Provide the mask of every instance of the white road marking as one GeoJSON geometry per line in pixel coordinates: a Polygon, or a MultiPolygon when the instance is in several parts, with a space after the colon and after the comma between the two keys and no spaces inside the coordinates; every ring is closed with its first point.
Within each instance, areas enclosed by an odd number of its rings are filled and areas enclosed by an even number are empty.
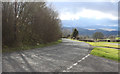
{"type": "Polygon", "coordinates": [[[68,70],[64,70],[62,71],[65,72],[69,72],[68,69],[69,70],[73,68],[73,66],[75,66],[80,62],[84,60],[89,56],[91,55],[89,54],[87,55],[80,60],[79,60],[71,66],[66,69],[68,70]]]}
{"type": "Polygon", "coordinates": [[[25,54],[22,54],[22,56],[25,56],[25,54]]]}
{"type": "Polygon", "coordinates": [[[66,72],[64,69],[63,72],[66,72]]]}
{"type": "Polygon", "coordinates": [[[76,63],[72,65],[74,65],[74,66],[78,64],[79,63],[76,63]]]}

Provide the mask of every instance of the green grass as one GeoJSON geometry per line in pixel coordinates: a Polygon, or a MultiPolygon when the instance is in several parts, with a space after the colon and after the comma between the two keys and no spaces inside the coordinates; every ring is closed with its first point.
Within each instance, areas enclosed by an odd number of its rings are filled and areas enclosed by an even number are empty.
{"type": "Polygon", "coordinates": [[[95,47],[91,52],[90,54],[97,56],[103,57],[109,59],[113,60],[118,61],[120,62],[120,56],[119,58],[118,54],[120,51],[120,50],[109,48],[101,48],[95,47]]]}
{"type": "Polygon", "coordinates": [[[28,45],[24,45],[20,47],[12,47],[10,48],[6,47],[8,48],[3,48],[2,51],[3,53],[8,52],[12,52],[16,51],[27,50],[36,48],[40,48],[50,46],[55,45],[62,42],[62,40],[59,40],[57,41],[45,44],[41,44],[34,46],[28,45]]]}
{"type": "Polygon", "coordinates": [[[100,46],[100,47],[113,47],[113,48],[120,48],[118,45],[110,44],[109,43],[113,43],[113,42],[86,42],[89,43],[90,45],[92,45],[92,46],[100,46]],[[108,43],[108,44],[107,44],[108,43]]]}
{"type": "MultiPolygon", "coordinates": [[[[103,47],[103,48],[100,48],[100,47],[95,47],[95,48],[94,47],[90,54],[95,55],[95,56],[103,57],[103,58],[107,58],[107,59],[115,60],[115,61],[119,61],[120,62],[120,57],[119,57],[120,55],[118,55],[120,53],[120,50],[114,49],[113,48],[119,48],[118,45],[113,45],[113,44],[106,44],[106,43],[118,43],[118,42],[86,42],[94,46],[100,46],[103,47]],[[104,48],[104,47],[113,47],[113,48],[104,48]],[[104,43],[105,43],[105,44],[104,43]]],[[[71,40],[78,41],[78,40],[71,39],[71,40]]],[[[83,42],[83,41],[79,41],[79,42],[83,42]]]]}
{"type": "Polygon", "coordinates": [[[119,41],[120,37],[116,37],[117,41],[118,39],[119,41]]]}

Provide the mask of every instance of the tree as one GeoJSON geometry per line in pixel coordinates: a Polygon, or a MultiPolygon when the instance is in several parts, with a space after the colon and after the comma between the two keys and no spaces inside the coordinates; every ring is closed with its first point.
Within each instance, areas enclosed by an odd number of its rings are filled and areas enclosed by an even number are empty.
{"type": "Polygon", "coordinates": [[[14,15],[15,17],[14,12],[14,8],[13,3],[5,2],[3,2],[2,5],[2,45],[11,45],[15,42],[14,37],[15,34],[14,29],[14,22],[15,18],[14,15]]]}
{"type": "Polygon", "coordinates": [[[71,31],[68,29],[63,29],[62,32],[62,37],[69,37],[71,35],[71,31]]]}
{"type": "Polygon", "coordinates": [[[72,38],[76,38],[78,35],[79,34],[77,29],[76,28],[73,30],[72,37],[72,38]]]}
{"type": "Polygon", "coordinates": [[[110,40],[115,40],[116,37],[112,35],[110,36],[109,37],[110,40]]]}
{"type": "Polygon", "coordinates": [[[52,7],[47,5],[46,2],[3,2],[2,5],[2,45],[9,46],[11,47],[13,44],[13,46],[20,45],[34,45],[38,43],[40,44],[45,43],[49,43],[57,40],[60,39],[61,35],[61,22],[59,18],[58,19],[58,14],[52,7]]]}
{"type": "Polygon", "coordinates": [[[97,40],[98,39],[102,39],[104,37],[103,33],[99,32],[95,32],[93,35],[93,39],[97,40]]]}

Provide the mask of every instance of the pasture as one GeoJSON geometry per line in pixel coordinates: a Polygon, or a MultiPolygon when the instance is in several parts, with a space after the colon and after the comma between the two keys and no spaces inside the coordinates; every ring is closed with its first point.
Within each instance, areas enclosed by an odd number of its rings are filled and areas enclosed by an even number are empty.
{"type": "Polygon", "coordinates": [[[109,59],[113,60],[120,61],[120,58],[118,54],[120,51],[120,50],[115,49],[111,48],[105,48],[95,47],[91,52],[90,54],[97,56],[103,57],[109,59]]]}
{"type": "Polygon", "coordinates": [[[86,42],[93,46],[106,47],[116,48],[120,48],[119,46],[119,42],[86,42]]]}
{"type": "Polygon", "coordinates": [[[102,57],[113,60],[118,61],[120,61],[120,57],[119,54],[120,52],[119,47],[120,49],[119,45],[120,43],[118,42],[86,42],[88,43],[93,46],[94,46],[94,47],[90,54],[97,56],[102,57]]]}

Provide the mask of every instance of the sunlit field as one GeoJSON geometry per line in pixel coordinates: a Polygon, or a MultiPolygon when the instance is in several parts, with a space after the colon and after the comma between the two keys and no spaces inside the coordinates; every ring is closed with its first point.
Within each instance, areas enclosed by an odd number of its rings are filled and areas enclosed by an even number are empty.
{"type": "Polygon", "coordinates": [[[93,49],[90,54],[97,56],[103,57],[109,59],[113,60],[120,61],[120,56],[119,58],[118,54],[120,51],[120,50],[117,50],[120,48],[119,45],[120,43],[118,42],[86,42],[93,46],[95,46],[93,49]]]}
{"type": "Polygon", "coordinates": [[[120,43],[118,42],[86,42],[93,46],[95,46],[106,47],[119,48],[120,48],[118,44],[120,43]]]}
{"type": "Polygon", "coordinates": [[[103,48],[95,47],[91,52],[92,55],[103,57],[109,59],[113,60],[120,61],[120,56],[119,58],[118,54],[120,51],[120,50],[109,48],[103,48]]]}

